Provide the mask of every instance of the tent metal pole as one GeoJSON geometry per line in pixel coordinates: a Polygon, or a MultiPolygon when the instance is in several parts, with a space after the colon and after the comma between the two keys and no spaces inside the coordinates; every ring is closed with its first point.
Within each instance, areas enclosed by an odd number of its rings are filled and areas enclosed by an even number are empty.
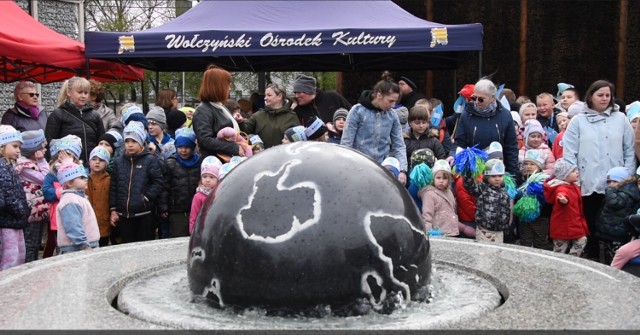
{"type": "Polygon", "coordinates": [[[258,74],[258,91],[260,94],[263,93],[266,87],[266,74],[264,71],[260,71],[258,74]]]}
{"type": "Polygon", "coordinates": [[[86,79],[90,79],[90,63],[89,58],[85,58],[86,72],[86,79]]]}

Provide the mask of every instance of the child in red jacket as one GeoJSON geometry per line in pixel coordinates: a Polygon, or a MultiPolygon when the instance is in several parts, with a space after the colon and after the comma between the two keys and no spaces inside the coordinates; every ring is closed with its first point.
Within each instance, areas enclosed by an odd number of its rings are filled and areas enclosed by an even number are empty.
{"type": "Polygon", "coordinates": [[[550,221],[550,232],[549,234],[553,241],[555,252],[566,253],[577,256],[581,256],[587,241],[588,229],[585,217],[583,213],[583,205],[580,187],[576,183],[579,179],[579,174],[577,166],[562,158],[556,161],[553,169],[555,178],[547,180],[544,184],[544,195],[547,202],[553,204],[553,208],[550,221]]]}

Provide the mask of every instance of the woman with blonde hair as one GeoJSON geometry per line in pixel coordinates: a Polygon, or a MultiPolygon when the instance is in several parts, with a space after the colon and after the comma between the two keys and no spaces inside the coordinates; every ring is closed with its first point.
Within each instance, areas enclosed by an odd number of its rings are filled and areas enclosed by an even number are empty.
{"type": "Polygon", "coordinates": [[[216,66],[211,65],[204,73],[199,93],[199,99],[202,103],[197,107],[192,119],[192,127],[196,135],[198,145],[203,158],[213,155],[219,154],[233,156],[243,156],[243,151],[239,144],[222,139],[218,139],[217,135],[220,130],[226,127],[230,127],[239,132],[240,128],[230,111],[223,104],[229,97],[231,82],[231,74],[227,71],[216,66]]]}
{"type": "Polygon", "coordinates": [[[89,80],[79,77],[72,77],[63,84],[58,99],[58,107],[52,112],[47,121],[45,129],[45,136],[49,144],[52,139],[58,139],[68,135],[74,135],[80,137],[82,144],[82,150],[79,157],[87,168],[89,161],[89,154],[97,145],[101,136],[105,133],[103,122],[99,116],[88,103],[89,99],[90,85],[89,80]]]}

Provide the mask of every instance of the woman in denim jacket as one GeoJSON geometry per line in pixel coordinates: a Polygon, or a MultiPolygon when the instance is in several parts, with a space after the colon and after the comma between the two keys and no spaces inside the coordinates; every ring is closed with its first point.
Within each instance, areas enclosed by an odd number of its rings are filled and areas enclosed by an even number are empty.
{"type": "Polygon", "coordinates": [[[371,91],[367,90],[362,93],[357,104],[353,106],[347,117],[345,126],[340,144],[357,150],[380,163],[387,157],[391,155],[399,160],[401,169],[398,179],[402,184],[406,183],[407,176],[406,174],[407,168],[406,149],[402,134],[400,122],[396,112],[392,109],[396,104],[399,98],[400,87],[393,81],[383,79],[376,84],[371,91]]]}

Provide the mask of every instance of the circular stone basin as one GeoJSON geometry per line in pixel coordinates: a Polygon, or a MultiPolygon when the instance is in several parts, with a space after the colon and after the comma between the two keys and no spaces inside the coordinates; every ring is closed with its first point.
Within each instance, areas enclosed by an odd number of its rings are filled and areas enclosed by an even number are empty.
{"type": "Polygon", "coordinates": [[[266,311],[261,309],[246,309],[238,312],[230,308],[221,310],[210,306],[203,297],[193,296],[188,287],[187,272],[184,264],[178,264],[163,270],[138,273],[123,287],[117,298],[117,308],[129,316],[146,322],[177,329],[356,329],[373,328],[377,329],[430,328],[438,328],[476,318],[500,306],[502,302],[502,296],[496,287],[496,280],[487,275],[480,276],[468,270],[436,262],[432,276],[433,298],[430,303],[408,302],[405,308],[397,309],[390,315],[384,315],[372,311],[368,315],[353,317],[340,317],[327,315],[323,318],[266,316],[266,311]]]}

